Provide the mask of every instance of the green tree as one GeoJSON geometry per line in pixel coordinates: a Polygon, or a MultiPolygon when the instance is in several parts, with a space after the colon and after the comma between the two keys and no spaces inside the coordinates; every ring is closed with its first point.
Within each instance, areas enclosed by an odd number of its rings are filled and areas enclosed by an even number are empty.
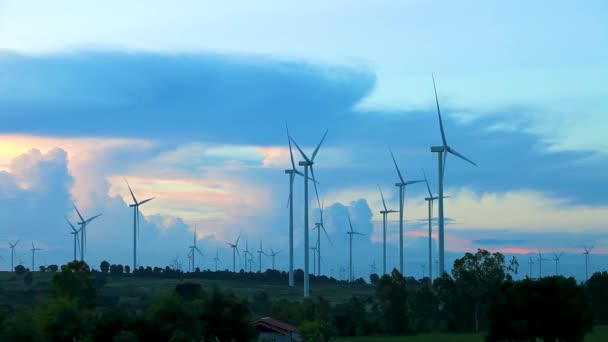
{"type": "Polygon", "coordinates": [[[608,272],[604,271],[595,273],[585,282],[585,287],[593,313],[594,321],[599,324],[608,324],[608,272]]]}
{"type": "Polygon", "coordinates": [[[328,341],[322,333],[321,324],[318,320],[311,321],[307,320],[300,324],[298,328],[298,331],[304,342],[323,342],[328,341]]]}
{"type": "Polygon", "coordinates": [[[54,297],[59,298],[75,299],[81,306],[91,308],[95,306],[96,292],[91,280],[89,266],[83,261],[73,261],[61,267],[61,272],[53,275],[51,282],[51,292],[54,297]]]}
{"type": "Polygon", "coordinates": [[[4,322],[3,328],[0,340],[3,341],[36,342],[41,341],[42,336],[37,326],[33,309],[18,306],[15,310],[15,314],[4,322]]]}
{"type": "Polygon", "coordinates": [[[17,275],[22,275],[26,273],[27,271],[27,269],[22,265],[18,265],[16,266],[15,266],[14,270],[17,275]]]}
{"type": "Polygon", "coordinates": [[[466,253],[462,258],[455,260],[452,272],[458,291],[467,298],[473,309],[473,319],[475,331],[479,331],[481,317],[480,312],[485,306],[492,296],[506,279],[511,279],[507,275],[508,271],[516,273],[518,265],[516,259],[512,259],[509,265],[506,265],[504,256],[500,253],[492,253],[479,248],[476,254],[466,253]]]}
{"type": "Polygon", "coordinates": [[[394,334],[401,334],[406,332],[409,324],[408,319],[409,315],[408,308],[408,294],[405,283],[404,277],[395,268],[390,275],[383,275],[376,288],[376,297],[380,314],[384,328],[388,332],[394,334]]]}
{"type": "Polygon", "coordinates": [[[81,307],[77,300],[59,297],[52,299],[47,305],[38,307],[36,311],[37,319],[41,328],[45,341],[77,341],[86,340],[92,331],[94,319],[92,312],[86,309],[81,307]]]}
{"type": "Polygon", "coordinates": [[[440,329],[439,323],[441,319],[439,308],[439,301],[436,295],[433,291],[430,286],[426,285],[410,293],[410,307],[412,311],[412,325],[416,333],[417,332],[427,332],[436,331],[440,329]]]}
{"type": "Polygon", "coordinates": [[[102,273],[109,273],[110,265],[111,264],[107,261],[105,260],[100,263],[100,269],[102,273]]]}
{"type": "Polygon", "coordinates": [[[29,287],[32,285],[34,279],[33,278],[32,272],[28,272],[30,271],[26,272],[23,278],[25,285],[29,287]]]}

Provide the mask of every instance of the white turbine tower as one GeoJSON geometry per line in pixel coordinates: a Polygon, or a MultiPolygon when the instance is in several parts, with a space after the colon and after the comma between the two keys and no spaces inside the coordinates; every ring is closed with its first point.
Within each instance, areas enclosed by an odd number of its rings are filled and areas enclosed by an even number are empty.
{"type": "Polygon", "coordinates": [[[311,174],[318,201],[318,193],[316,180],[314,174],[314,167],[313,169],[314,160],[323,142],[327,135],[328,131],[326,131],[321,140],[313,152],[311,159],[306,155],[298,145],[293,138],[289,137],[301,154],[304,159],[305,160],[298,163],[300,166],[304,166],[304,240],[304,297],[309,297],[310,293],[309,282],[309,225],[308,204],[308,176],[309,168],[311,174]]]}
{"type": "Polygon", "coordinates": [[[439,262],[440,260],[439,267],[440,277],[445,271],[445,251],[444,228],[443,186],[445,166],[448,153],[460,158],[470,163],[475,166],[478,166],[474,162],[458,152],[448,145],[443,126],[435,83],[434,76],[433,78],[433,83],[435,95],[438,116],[442,141],[442,146],[435,146],[431,147],[431,152],[438,153],[438,198],[439,203],[438,210],[438,221],[439,262]]]}
{"type": "Polygon", "coordinates": [[[14,272],[14,264],[15,248],[16,246],[19,242],[19,240],[18,240],[13,243],[9,242],[8,241],[11,251],[11,272],[14,272]]]}
{"type": "Polygon", "coordinates": [[[221,261],[219,257],[219,250],[216,250],[216,255],[214,259],[213,259],[215,263],[215,272],[219,271],[218,270],[218,262],[221,263],[221,261]]]}
{"type": "MultiPolygon", "coordinates": [[[[134,203],[128,206],[134,208],[133,225],[133,269],[135,270],[137,266],[137,239],[139,236],[140,217],[139,212],[139,207],[144,204],[154,199],[154,197],[138,202],[127,180],[125,178],[125,182],[126,182],[134,203]]],[[[194,260],[194,252],[191,259],[194,260]]]]}
{"type": "Polygon", "coordinates": [[[270,255],[272,258],[272,268],[274,271],[275,267],[275,256],[279,254],[282,251],[277,251],[276,253],[272,248],[270,249],[271,253],[270,255]]]}
{"type": "MultiPolygon", "coordinates": [[[[427,177],[425,172],[423,169],[423,173],[429,196],[424,199],[428,202],[428,256],[429,274],[429,278],[433,279],[432,278],[432,223],[433,207],[433,202],[439,198],[439,197],[433,195],[429,185],[427,177]]],[[[442,198],[447,198],[450,196],[445,196],[442,198]]]]}
{"type": "Polygon", "coordinates": [[[36,248],[33,242],[32,243],[32,248],[30,249],[32,252],[32,268],[31,270],[32,272],[35,271],[35,252],[38,251],[43,250],[39,248],[36,248]]]}
{"type": "Polygon", "coordinates": [[[195,270],[195,252],[198,252],[202,258],[204,256],[202,252],[197,246],[196,244],[197,240],[197,228],[195,225],[195,229],[193,235],[193,245],[189,247],[189,248],[192,254],[191,257],[192,272],[193,271],[195,270]]]}
{"type": "MultiPolygon", "coordinates": [[[[395,210],[388,210],[383,195],[380,185],[378,185],[380,191],[383,207],[385,209],[380,211],[383,217],[383,262],[382,275],[386,274],[386,234],[387,218],[388,214],[398,212],[395,210]]],[[[375,266],[375,262],[374,260],[374,264],[375,266]]]]}
{"type": "Polygon", "coordinates": [[[81,254],[81,261],[84,261],[84,254],[86,246],[86,228],[88,224],[96,218],[102,215],[103,214],[99,214],[90,218],[85,220],[75,205],[73,203],[73,206],[77,213],[81,221],[77,224],[81,225],[80,232],[81,230],[81,238],[80,236],[81,248],[80,250],[81,254]]]}
{"type": "Polygon", "coordinates": [[[73,245],[73,253],[74,257],[73,260],[77,260],[77,249],[79,238],[79,236],[80,230],[76,229],[72,223],[66,218],[68,217],[64,217],[66,221],[70,226],[72,230],[73,231],[69,233],[74,236],[73,245]]]}
{"type": "Polygon", "coordinates": [[[563,253],[561,251],[559,254],[555,253],[552,254],[554,255],[553,260],[555,261],[555,265],[556,269],[555,274],[556,276],[560,274],[559,273],[560,259],[563,253]]]}
{"type": "Polygon", "coordinates": [[[262,241],[260,238],[260,248],[257,252],[259,257],[259,271],[261,274],[262,270],[262,255],[264,255],[268,257],[268,254],[265,252],[264,251],[262,245],[262,241]]]}
{"type": "Polygon", "coordinates": [[[294,263],[293,230],[293,187],[296,174],[303,177],[304,175],[301,171],[297,170],[294,160],[291,143],[291,139],[287,128],[288,141],[289,147],[290,157],[292,168],[285,170],[285,173],[290,175],[290,186],[288,203],[289,207],[289,286],[294,286],[294,263]]]}
{"type": "Polygon", "coordinates": [[[531,255],[530,257],[529,255],[529,269],[530,267],[529,272],[529,278],[532,279],[532,268],[535,263],[534,262],[531,255]]]}
{"type": "Polygon", "coordinates": [[[589,258],[590,254],[594,247],[595,246],[590,246],[592,247],[584,247],[584,251],[586,252],[582,253],[585,255],[585,274],[586,282],[588,279],[588,268],[589,258]]]}
{"type": "Polygon", "coordinates": [[[240,239],[241,234],[240,232],[234,244],[227,242],[229,246],[233,249],[233,272],[236,273],[236,254],[238,253],[240,257],[240,253],[238,249],[238,243],[240,239]]]}
{"type": "Polygon", "coordinates": [[[244,268],[245,272],[248,272],[248,266],[247,261],[248,263],[248,257],[251,258],[250,256],[252,256],[248,249],[248,240],[246,240],[246,247],[244,251],[244,262],[245,266],[244,268]]]}
{"type": "Polygon", "coordinates": [[[350,242],[349,249],[349,281],[353,282],[353,274],[352,253],[352,247],[353,235],[364,235],[364,234],[354,231],[350,217],[350,214],[348,214],[348,218],[350,227],[350,231],[346,232],[349,236],[349,244],[350,242]]]}
{"type": "Polygon", "coordinates": [[[317,242],[315,250],[317,254],[316,265],[317,265],[315,273],[319,276],[321,275],[321,243],[320,245],[321,237],[321,229],[324,232],[326,237],[331,245],[331,240],[324,226],[323,215],[324,207],[322,202],[319,206],[320,218],[320,222],[316,223],[313,229],[317,229],[317,242]]]}
{"type": "Polygon", "coordinates": [[[403,231],[404,213],[405,187],[408,185],[424,182],[424,180],[405,181],[402,175],[395,159],[394,155],[392,151],[389,146],[389,150],[398,174],[400,182],[394,184],[399,188],[399,195],[400,199],[399,210],[399,215],[400,231],[399,235],[400,243],[399,247],[400,253],[399,261],[400,269],[400,273],[404,276],[403,263],[403,253],[404,255],[403,246],[403,231]]]}

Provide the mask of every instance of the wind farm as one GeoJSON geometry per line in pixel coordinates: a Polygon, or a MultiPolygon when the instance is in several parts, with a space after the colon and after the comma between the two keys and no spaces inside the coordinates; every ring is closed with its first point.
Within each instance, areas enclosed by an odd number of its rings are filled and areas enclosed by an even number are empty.
{"type": "Polygon", "coordinates": [[[178,5],[119,3],[111,5],[72,3],[26,5],[7,0],[0,39],[0,237],[6,243],[0,251],[0,341],[322,341],[512,341],[608,341],[608,242],[605,219],[608,215],[608,157],[605,80],[608,57],[608,7],[602,1],[573,5],[546,2],[474,3],[442,5],[424,2],[332,2],[229,4],[186,0],[178,5]]]}

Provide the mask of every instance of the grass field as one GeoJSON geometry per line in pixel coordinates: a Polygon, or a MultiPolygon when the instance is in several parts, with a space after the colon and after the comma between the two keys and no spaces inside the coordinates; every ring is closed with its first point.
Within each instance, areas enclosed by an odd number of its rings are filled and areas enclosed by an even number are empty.
{"type": "MultiPolygon", "coordinates": [[[[483,334],[421,334],[416,336],[368,336],[362,337],[340,338],[334,340],[337,342],[366,342],[370,341],[377,342],[457,342],[483,342],[484,338],[483,334]]],[[[604,342],[608,341],[608,326],[596,326],[593,333],[586,336],[585,342],[604,342]]]]}

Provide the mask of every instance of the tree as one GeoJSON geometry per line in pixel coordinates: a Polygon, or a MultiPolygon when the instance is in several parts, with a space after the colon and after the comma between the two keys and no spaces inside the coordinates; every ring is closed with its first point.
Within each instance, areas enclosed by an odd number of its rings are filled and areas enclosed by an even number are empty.
{"type": "Polygon", "coordinates": [[[90,308],[95,306],[96,292],[91,280],[89,266],[83,261],[77,261],[75,260],[61,267],[61,272],[53,275],[51,282],[51,291],[54,297],[66,298],[75,300],[82,306],[90,308]]]}
{"type": "Polygon", "coordinates": [[[439,322],[441,317],[439,309],[439,302],[437,297],[430,286],[426,285],[410,293],[410,306],[412,310],[412,319],[415,332],[428,332],[440,330],[439,322]]]}
{"type": "Polygon", "coordinates": [[[587,293],[592,310],[595,323],[600,324],[608,324],[608,272],[604,271],[594,273],[587,281],[585,284],[585,288],[587,293]]]}
{"type": "Polygon", "coordinates": [[[321,328],[321,323],[317,320],[312,321],[305,321],[298,327],[298,331],[304,342],[322,342],[327,341],[323,335],[321,328]]]}
{"type": "Polygon", "coordinates": [[[380,279],[381,278],[377,275],[379,274],[374,273],[370,275],[370,283],[373,284],[377,284],[380,279]]]}
{"type": "Polygon", "coordinates": [[[44,266],[39,266],[39,272],[42,272],[40,273],[46,272],[46,267],[44,266]]]}
{"type": "Polygon", "coordinates": [[[50,265],[49,264],[48,269],[52,272],[57,272],[59,268],[58,265],[54,264],[50,265]]]}
{"type": "Polygon", "coordinates": [[[126,265],[124,267],[124,271],[126,274],[130,274],[131,271],[130,266],[126,265]]]}
{"type": "Polygon", "coordinates": [[[408,295],[404,277],[394,268],[390,275],[383,275],[376,288],[376,297],[380,313],[385,330],[392,334],[401,334],[407,331],[408,327],[408,295]]]}
{"type": "Polygon", "coordinates": [[[27,269],[22,265],[19,265],[15,266],[14,270],[17,275],[21,275],[26,273],[27,269]]]}
{"type": "Polygon", "coordinates": [[[100,263],[100,269],[102,273],[109,273],[110,267],[110,263],[107,261],[105,260],[100,263]]]}
{"type": "Polygon", "coordinates": [[[473,308],[473,318],[475,331],[479,331],[480,327],[480,312],[500,286],[507,278],[507,271],[517,273],[517,269],[518,265],[516,259],[511,259],[509,266],[506,265],[504,256],[500,253],[492,253],[479,248],[476,254],[466,253],[462,258],[455,260],[452,272],[458,291],[466,297],[473,308]]]}
{"type": "Polygon", "coordinates": [[[534,341],[538,338],[548,341],[582,341],[586,333],[591,331],[592,327],[591,314],[583,288],[577,284],[575,278],[553,277],[546,277],[539,280],[525,279],[517,282],[509,281],[502,284],[492,299],[488,310],[489,326],[486,341],[498,341],[527,340],[534,341]]]}
{"type": "Polygon", "coordinates": [[[28,287],[32,285],[33,281],[33,277],[32,272],[28,272],[30,271],[26,272],[24,278],[23,277],[24,282],[28,287]]]}

